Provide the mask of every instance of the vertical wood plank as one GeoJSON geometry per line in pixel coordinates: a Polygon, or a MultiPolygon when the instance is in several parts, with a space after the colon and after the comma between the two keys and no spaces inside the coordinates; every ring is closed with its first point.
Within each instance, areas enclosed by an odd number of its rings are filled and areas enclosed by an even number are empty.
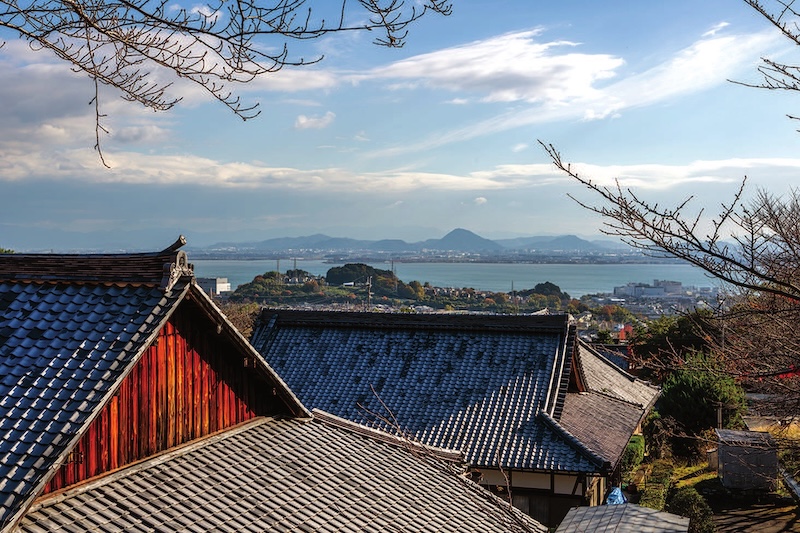
{"type": "Polygon", "coordinates": [[[119,422],[119,399],[117,395],[111,398],[108,420],[109,427],[108,446],[108,466],[111,471],[119,467],[119,433],[120,429],[119,422]]]}
{"type": "Polygon", "coordinates": [[[75,459],[82,453],[82,461],[63,465],[48,484],[44,493],[63,488],[142,459],[186,441],[196,439],[267,412],[266,406],[275,404],[271,391],[253,369],[243,367],[241,354],[216,333],[214,325],[198,312],[182,308],[177,311],[158,335],[158,341],[144,351],[141,358],[120,385],[116,395],[98,414],[75,448],[75,459]]]}

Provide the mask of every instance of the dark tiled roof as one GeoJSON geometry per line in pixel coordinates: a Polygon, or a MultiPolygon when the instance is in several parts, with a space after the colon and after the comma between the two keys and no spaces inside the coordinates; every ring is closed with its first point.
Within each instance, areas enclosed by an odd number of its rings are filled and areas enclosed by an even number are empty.
{"type": "Polygon", "coordinates": [[[607,533],[687,533],[690,519],[669,513],[662,512],[632,504],[604,505],[592,507],[577,507],[570,510],[557,529],[555,533],[584,533],[588,532],[607,533]]]}
{"type": "Polygon", "coordinates": [[[177,250],[184,241],[180,240],[164,251],[151,254],[97,255],[26,255],[0,254],[0,530],[13,523],[42,488],[116,389],[122,379],[148,346],[179,303],[188,296],[214,320],[230,341],[257,360],[261,369],[273,377],[280,395],[295,412],[308,413],[257,353],[193,282],[193,275],[184,253],[177,250]]]}
{"type": "Polygon", "coordinates": [[[0,529],[21,510],[43,485],[47,473],[55,469],[65,450],[69,450],[96,411],[104,405],[116,383],[151,341],[189,285],[183,282],[167,293],[157,287],[148,285],[126,286],[103,284],[84,284],[25,282],[0,282],[0,529]]]}
{"type": "Polygon", "coordinates": [[[546,531],[539,523],[506,506],[485,490],[453,473],[442,461],[412,453],[403,447],[317,420],[281,420],[268,418],[259,420],[77,488],[42,500],[21,521],[20,532],[145,531],[438,531],[442,533],[468,531],[497,532],[546,531]]]}
{"type": "Polygon", "coordinates": [[[617,464],[624,450],[645,412],[642,407],[597,392],[567,393],[560,424],[584,445],[613,466],[617,464]]]}
{"type": "Polygon", "coordinates": [[[328,411],[344,418],[388,430],[397,426],[420,442],[437,447],[463,450],[471,465],[549,471],[596,472],[603,466],[571,437],[549,426],[539,413],[559,419],[569,376],[572,332],[567,316],[408,315],[398,314],[315,312],[264,310],[251,341],[306,406],[328,411]]]}
{"type": "Polygon", "coordinates": [[[160,252],[123,254],[0,254],[0,280],[19,281],[25,280],[91,282],[156,284],[165,289],[170,288],[180,277],[193,277],[193,266],[188,263],[186,254],[178,249],[186,242],[182,235],[174,244],[160,252]]]}

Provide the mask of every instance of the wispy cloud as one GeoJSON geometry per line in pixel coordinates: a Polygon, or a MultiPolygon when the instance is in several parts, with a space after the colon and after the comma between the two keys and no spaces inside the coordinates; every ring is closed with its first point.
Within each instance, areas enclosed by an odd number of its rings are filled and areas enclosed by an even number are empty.
{"type": "Polygon", "coordinates": [[[364,78],[404,81],[406,87],[426,86],[455,92],[477,94],[484,102],[567,102],[575,98],[585,98],[587,93],[591,93],[595,82],[613,77],[617,69],[624,64],[623,59],[607,54],[588,54],[575,51],[578,45],[568,41],[538,42],[543,30],[538,29],[502,35],[492,38],[416,56],[370,71],[364,78]]]}
{"type": "Polygon", "coordinates": [[[529,148],[529,144],[525,143],[516,143],[511,149],[512,152],[517,153],[527,150],[529,148]]]}
{"type": "Polygon", "coordinates": [[[703,37],[712,37],[722,30],[730,25],[728,22],[721,22],[713,26],[713,27],[703,34],[703,37]]]}
{"type": "MultiPolygon", "coordinates": [[[[1,164],[0,182],[21,180],[43,182],[129,184],[146,186],[185,185],[205,188],[333,193],[339,192],[377,194],[426,191],[510,191],[575,184],[549,164],[516,164],[498,165],[490,169],[461,173],[426,172],[407,168],[365,172],[336,167],[307,169],[269,166],[263,163],[225,162],[198,156],[170,156],[123,152],[110,154],[108,158],[112,168],[108,171],[97,164],[96,155],[91,149],[46,152],[5,151],[1,164]]],[[[603,165],[575,162],[571,166],[600,185],[631,187],[651,191],[684,190],[694,184],[714,183],[727,184],[738,182],[747,173],[758,182],[789,183],[800,171],[800,159],[782,158],[734,159],[696,161],[681,165],[651,164],[627,165],[603,165]]],[[[487,203],[487,197],[481,193],[471,200],[477,205],[487,203]]]]}
{"type": "Polygon", "coordinates": [[[328,111],[325,115],[319,116],[313,116],[299,115],[295,122],[295,129],[322,129],[331,125],[336,117],[335,113],[328,111]]]}
{"type": "MultiPolygon", "coordinates": [[[[704,37],[645,71],[622,78],[620,73],[624,59],[601,54],[559,53],[565,46],[574,47],[575,43],[559,42],[539,44],[532,41],[539,35],[536,31],[514,34],[464,47],[454,48],[419,57],[420,64],[437,69],[437,75],[420,81],[452,89],[476,87],[484,90],[483,102],[516,101],[527,103],[525,107],[499,113],[491,118],[449,130],[436,132],[418,142],[389,148],[371,153],[371,157],[391,156],[431,149],[520,127],[563,120],[596,120],[614,116],[626,109],[657,104],[679,96],[703,91],[724,83],[755,64],[762,53],[781,44],[781,37],[769,28],[759,33],[704,37]],[[459,65],[473,45],[485,55],[486,43],[496,46],[507,41],[514,43],[506,58],[500,50],[498,63],[510,69],[502,75],[495,71],[498,84],[459,65]],[[531,71],[526,75],[520,75],[512,60],[516,55],[514,49],[527,52],[525,65],[531,71]],[[448,64],[453,72],[448,76],[448,64]],[[478,77],[471,80],[470,72],[478,77]],[[608,83],[613,76],[618,80],[608,83]]],[[[409,76],[413,73],[424,76],[413,58],[379,71],[384,75],[392,74],[409,76]]]]}

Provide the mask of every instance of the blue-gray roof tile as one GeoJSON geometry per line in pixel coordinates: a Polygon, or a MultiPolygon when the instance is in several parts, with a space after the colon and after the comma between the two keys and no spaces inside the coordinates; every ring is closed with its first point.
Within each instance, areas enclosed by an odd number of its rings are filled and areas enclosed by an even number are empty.
{"type": "Polygon", "coordinates": [[[563,376],[569,376],[572,336],[567,316],[547,316],[379,315],[368,313],[331,313],[264,310],[251,341],[306,406],[327,411],[350,420],[386,430],[397,429],[423,443],[438,447],[463,450],[473,466],[572,472],[599,472],[605,463],[562,432],[555,430],[541,419],[540,412],[551,416],[559,411],[566,393],[563,376]]]}
{"type": "Polygon", "coordinates": [[[31,281],[0,282],[0,390],[0,528],[13,516],[43,482],[44,477],[69,444],[73,441],[125,370],[155,333],[186,287],[186,283],[167,293],[156,285],[118,286],[100,283],[74,284],[31,281]],[[113,341],[107,334],[126,329],[129,333],[120,344],[113,341]]]}

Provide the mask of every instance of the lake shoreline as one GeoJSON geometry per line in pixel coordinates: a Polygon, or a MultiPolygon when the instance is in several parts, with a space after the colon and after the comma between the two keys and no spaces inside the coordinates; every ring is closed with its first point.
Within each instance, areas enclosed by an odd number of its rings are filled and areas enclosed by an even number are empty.
{"type": "MultiPolygon", "coordinates": [[[[495,292],[507,292],[532,288],[539,283],[551,282],[576,299],[587,294],[611,294],[616,287],[634,283],[652,284],[656,280],[680,281],[685,287],[707,287],[715,285],[716,281],[710,278],[699,269],[685,263],[639,263],[623,264],[551,263],[409,262],[373,261],[366,264],[381,270],[393,270],[399,279],[406,283],[417,281],[444,288],[467,288],[495,292]]],[[[318,260],[288,259],[283,258],[264,260],[218,260],[202,259],[191,261],[195,266],[195,272],[198,277],[227,277],[233,289],[239,285],[252,281],[255,276],[271,271],[285,272],[295,268],[306,271],[315,276],[325,276],[329,269],[341,263],[329,263],[318,260]]]]}

